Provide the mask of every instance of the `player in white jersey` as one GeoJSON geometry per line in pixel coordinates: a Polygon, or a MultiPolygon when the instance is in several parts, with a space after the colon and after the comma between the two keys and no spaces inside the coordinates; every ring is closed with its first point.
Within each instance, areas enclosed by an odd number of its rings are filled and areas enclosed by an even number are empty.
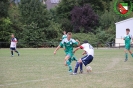
{"type": "Polygon", "coordinates": [[[14,36],[14,34],[12,34],[11,37],[11,44],[10,45],[11,55],[14,56],[13,52],[14,50],[17,54],[18,52],[18,57],[20,55],[18,51],[16,50],[17,40],[14,36]]]}
{"type": "Polygon", "coordinates": [[[88,41],[84,41],[84,43],[80,46],[76,48],[73,52],[75,53],[75,51],[77,51],[79,49],[83,49],[84,50],[83,55],[86,54],[85,56],[81,58],[77,61],[73,75],[77,74],[78,68],[80,65],[80,73],[84,72],[83,71],[82,66],[82,62],[86,67],[86,65],[91,63],[94,57],[94,50],[92,46],[92,45],[89,44],[88,41]]]}

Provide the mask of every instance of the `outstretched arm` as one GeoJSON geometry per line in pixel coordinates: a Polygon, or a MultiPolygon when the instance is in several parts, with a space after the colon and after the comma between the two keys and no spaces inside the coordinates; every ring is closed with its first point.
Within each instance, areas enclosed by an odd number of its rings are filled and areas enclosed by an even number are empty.
{"type": "Polygon", "coordinates": [[[57,50],[59,50],[61,46],[60,45],[55,49],[54,54],[55,55],[57,50]]]}
{"type": "Polygon", "coordinates": [[[80,46],[80,44],[79,40],[76,40],[77,43],[78,41],[78,46],[80,46]]]}
{"type": "Polygon", "coordinates": [[[85,50],[82,54],[82,55],[86,54],[86,52],[85,50]]]}
{"type": "Polygon", "coordinates": [[[81,48],[79,47],[78,47],[72,52],[74,53],[79,49],[81,48]]]}

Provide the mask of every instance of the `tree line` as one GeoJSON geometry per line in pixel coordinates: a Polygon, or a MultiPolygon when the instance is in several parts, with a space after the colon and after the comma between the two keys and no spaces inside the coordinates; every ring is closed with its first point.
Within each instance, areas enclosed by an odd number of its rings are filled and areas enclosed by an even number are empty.
{"type": "Polygon", "coordinates": [[[47,8],[46,4],[43,4],[41,0],[22,0],[17,4],[14,2],[9,1],[11,0],[1,0],[0,3],[0,42],[10,42],[10,36],[13,32],[18,40],[21,47],[28,47],[41,46],[45,45],[42,43],[46,42],[52,44],[54,43],[52,42],[60,42],[60,39],[62,35],[62,31],[64,30],[68,32],[69,31],[73,32],[73,37],[80,40],[80,41],[87,40],[91,43],[93,44],[98,43],[102,45],[103,43],[114,41],[115,37],[115,25],[114,23],[128,18],[133,17],[133,13],[126,17],[124,17],[117,15],[114,11],[114,4],[116,0],[61,0],[59,4],[55,7],[49,10],[47,8]]]}

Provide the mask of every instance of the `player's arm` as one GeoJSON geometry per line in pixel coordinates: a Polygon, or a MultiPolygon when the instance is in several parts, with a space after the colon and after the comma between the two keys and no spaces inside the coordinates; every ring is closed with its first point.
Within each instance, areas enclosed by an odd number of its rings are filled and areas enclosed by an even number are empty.
{"type": "Polygon", "coordinates": [[[75,40],[73,39],[72,41],[74,45],[79,46],[80,46],[80,44],[79,40],[75,40]]]}
{"type": "Polygon", "coordinates": [[[15,39],[14,41],[17,45],[18,42],[16,38],[15,39]]]}
{"type": "Polygon", "coordinates": [[[125,36],[123,37],[120,38],[124,40],[125,40],[125,36]]]}
{"type": "Polygon", "coordinates": [[[61,46],[59,44],[58,47],[55,49],[54,54],[56,54],[56,51],[60,49],[61,46]]]}
{"type": "Polygon", "coordinates": [[[76,48],[73,52],[74,53],[79,49],[83,49],[83,43],[82,45],[76,48]]]}
{"type": "Polygon", "coordinates": [[[131,34],[131,45],[133,42],[133,38],[131,34]]]}
{"type": "Polygon", "coordinates": [[[56,51],[60,49],[61,45],[62,47],[64,43],[63,39],[55,50],[54,53],[55,55],[56,53],[56,51]]]}
{"type": "Polygon", "coordinates": [[[73,53],[74,53],[79,49],[81,48],[79,47],[78,47],[74,49],[73,53]]]}
{"type": "Polygon", "coordinates": [[[78,42],[77,46],[80,46],[80,44],[79,40],[76,40],[77,44],[78,42]]]}
{"type": "Polygon", "coordinates": [[[86,51],[85,51],[81,54],[84,55],[86,54],[86,51]]]}

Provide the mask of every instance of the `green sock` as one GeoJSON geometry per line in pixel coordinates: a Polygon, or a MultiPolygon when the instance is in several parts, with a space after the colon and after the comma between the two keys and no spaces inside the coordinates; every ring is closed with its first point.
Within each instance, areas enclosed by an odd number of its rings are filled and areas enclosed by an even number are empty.
{"type": "Polygon", "coordinates": [[[77,60],[75,56],[74,55],[71,59],[73,60],[71,61],[77,61],[77,60]]]}
{"type": "Polygon", "coordinates": [[[126,52],[125,54],[125,58],[127,61],[128,57],[128,54],[126,52]]]}
{"type": "Polygon", "coordinates": [[[133,58],[133,53],[131,55],[133,58]]]}
{"type": "Polygon", "coordinates": [[[69,68],[69,72],[70,70],[71,72],[72,68],[71,64],[68,59],[66,62],[69,68]]]}

